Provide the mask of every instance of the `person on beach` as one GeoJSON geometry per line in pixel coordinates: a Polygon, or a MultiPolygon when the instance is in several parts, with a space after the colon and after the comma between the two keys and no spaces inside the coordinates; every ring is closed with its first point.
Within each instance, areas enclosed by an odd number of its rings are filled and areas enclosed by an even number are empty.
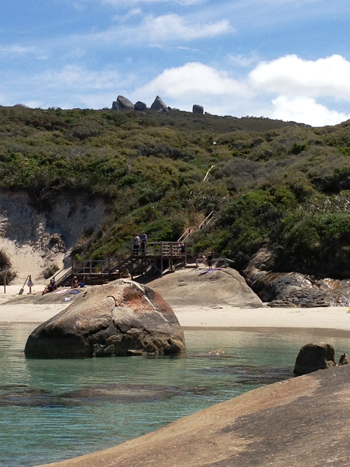
{"type": "Polygon", "coordinates": [[[54,276],[50,281],[49,285],[45,287],[44,292],[43,290],[42,295],[46,294],[47,293],[51,292],[57,289],[57,285],[55,281],[55,280],[54,276]]]}
{"type": "Polygon", "coordinates": [[[133,239],[133,254],[135,255],[139,255],[139,251],[141,244],[141,240],[140,238],[136,233],[133,239]]]}
{"type": "Polygon", "coordinates": [[[72,280],[71,287],[74,288],[78,288],[79,286],[79,285],[78,281],[77,276],[74,276],[72,280]]]}
{"type": "Polygon", "coordinates": [[[206,261],[208,266],[208,270],[212,270],[213,258],[212,253],[211,251],[207,257],[206,256],[206,261]]]}

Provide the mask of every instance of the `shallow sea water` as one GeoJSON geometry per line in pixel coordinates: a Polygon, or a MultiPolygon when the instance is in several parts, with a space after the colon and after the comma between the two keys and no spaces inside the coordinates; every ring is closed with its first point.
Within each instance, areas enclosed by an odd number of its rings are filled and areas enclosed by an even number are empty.
{"type": "Polygon", "coordinates": [[[26,360],[23,351],[27,337],[35,326],[26,324],[2,325],[0,331],[0,466],[5,467],[31,466],[57,461],[107,448],[157,429],[175,420],[263,385],[293,377],[292,370],[301,345],[318,340],[331,342],[335,346],[337,359],[343,352],[350,353],[350,340],[342,338],[316,338],[307,334],[289,335],[268,334],[233,331],[185,331],[187,355],[179,357],[132,357],[76,360],[26,360]],[[219,356],[207,354],[218,347],[225,353],[219,356]]]}

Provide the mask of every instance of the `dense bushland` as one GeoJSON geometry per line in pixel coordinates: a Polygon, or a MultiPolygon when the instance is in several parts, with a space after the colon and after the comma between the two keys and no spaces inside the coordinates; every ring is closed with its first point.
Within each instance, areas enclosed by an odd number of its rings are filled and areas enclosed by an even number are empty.
{"type": "Polygon", "coordinates": [[[94,198],[102,198],[108,206],[109,216],[99,231],[86,233],[73,252],[81,257],[103,258],[113,254],[127,254],[128,243],[135,232],[147,231],[150,241],[177,240],[186,228],[191,227],[193,231],[212,210],[216,212],[210,224],[192,235],[189,240],[189,251],[195,255],[211,249],[236,261],[237,267],[243,267],[248,258],[262,246],[269,245],[275,250],[275,268],[281,270],[296,270],[321,275],[350,276],[350,136],[349,121],[334,127],[313,128],[294,123],[247,117],[242,119],[193,114],[177,111],[167,113],[98,111],[89,110],[31,109],[16,107],[0,107],[0,188],[28,191],[37,209],[49,211],[55,194],[64,193],[70,196],[82,192],[94,198]]]}

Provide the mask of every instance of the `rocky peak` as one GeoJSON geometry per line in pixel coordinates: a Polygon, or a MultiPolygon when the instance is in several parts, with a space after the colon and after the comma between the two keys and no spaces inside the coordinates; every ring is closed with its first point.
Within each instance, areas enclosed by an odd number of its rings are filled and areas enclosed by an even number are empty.
{"type": "Polygon", "coordinates": [[[134,110],[134,106],[131,101],[130,101],[126,98],[123,96],[119,95],[117,98],[117,100],[113,102],[112,107],[113,110],[134,110]]]}
{"type": "Polygon", "coordinates": [[[157,96],[155,100],[151,106],[151,110],[152,109],[160,111],[166,112],[168,111],[168,107],[167,106],[162,99],[158,96],[157,96]]]}

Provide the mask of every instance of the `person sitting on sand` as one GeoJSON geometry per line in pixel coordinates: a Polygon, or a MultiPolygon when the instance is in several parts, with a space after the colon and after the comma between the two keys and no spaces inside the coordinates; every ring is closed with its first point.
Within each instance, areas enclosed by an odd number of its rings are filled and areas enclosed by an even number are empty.
{"type": "Polygon", "coordinates": [[[74,288],[78,288],[79,286],[79,285],[78,281],[77,276],[74,276],[72,280],[71,287],[74,288]]]}
{"type": "Polygon", "coordinates": [[[50,281],[49,285],[45,287],[45,288],[42,294],[43,295],[47,293],[51,292],[57,289],[57,285],[55,281],[55,280],[54,276],[50,281]]]}

